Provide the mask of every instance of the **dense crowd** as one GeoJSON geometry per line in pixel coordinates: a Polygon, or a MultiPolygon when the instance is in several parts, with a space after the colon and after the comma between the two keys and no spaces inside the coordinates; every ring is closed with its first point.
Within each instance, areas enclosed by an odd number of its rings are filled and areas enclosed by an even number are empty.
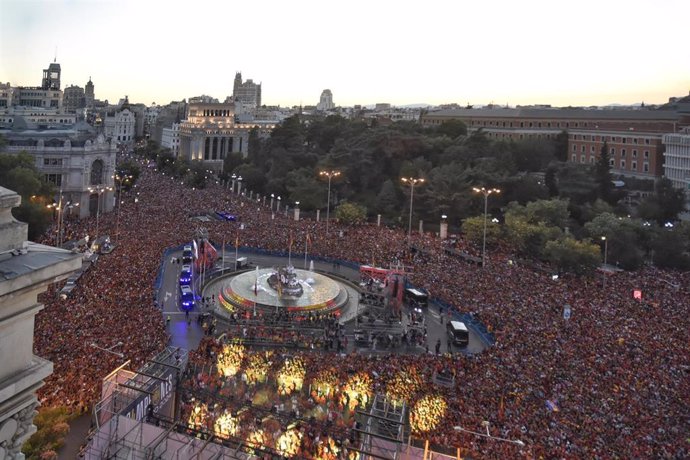
{"type": "MultiPolygon", "coordinates": [[[[43,404],[86,408],[99,399],[100,380],[123,360],[91,346],[108,348],[122,341],[114,350],[131,359],[135,368],[164,347],[168,339],[161,311],[155,307],[153,285],[164,249],[191,240],[198,225],[206,227],[212,241],[233,243],[238,238],[240,246],[283,251],[293,239],[293,253],[307,246],[309,254],[387,267],[392,263],[405,263],[413,284],[429,289],[431,295],[481,320],[496,337],[496,345],[474,358],[456,356],[442,368],[452,368],[456,387],[440,390],[448,406],[443,423],[425,436],[436,444],[460,447],[480,458],[686,458],[690,457],[690,314],[690,275],[647,267],[637,272],[614,272],[604,284],[601,274],[590,278],[563,276],[554,281],[549,274],[519,264],[507,248],[492,248],[485,270],[443,250],[452,245],[427,234],[413,236],[416,252],[409,252],[404,231],[368,224],[348,228],[331,221],[331,232],[326,236],[325,223],[308,220],[294,222],[282,212],[272,213],[267,204],[231,195],[230,191],[215,183],[203,190],[190,190],[171,178],[145,168],[136,187],[122,194],[123,205],[119,213],[119,235],[115,235],[118,212],[100,215],[100,234],[110,234],[118,247],[83,276],[67,301],[58,299],[55,286],[44,296],[45,309],[36,317],[36,353],[55,362],[55,370],[40,393],[43,404]],[[240,215],[240,222],[193,223],[188,216],[221,209],[240,215]],[[487,440],[453,429],[455,425],[478,432],[488,420],[492,436],[523,441],[525,446],[487,440]],[[563,320],[564,305],[571,307],[572,318],[563,320]],[[633,298],[634,289],[642,292],[642,300],[633,298]]],[[[423,375],[444,359],[431,355],[403,355],[372,361],[359,356],[322,353],[310,357],[309,366],[337,365],[385,375],[388,368],[417,367],[423,375]]],[[[95,217],[67,223],[68,238],[95,237],[95,217]]],[[[477,255],[477,250],[459,240],[452,248],[477,255]]]]}

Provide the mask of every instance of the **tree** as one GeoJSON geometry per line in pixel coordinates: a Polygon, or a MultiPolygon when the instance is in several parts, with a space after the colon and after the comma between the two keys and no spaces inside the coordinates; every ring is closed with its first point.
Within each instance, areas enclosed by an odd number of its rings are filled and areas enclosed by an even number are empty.
{"type": "Polygon", "coordinates": [[[665,177],[660,179],[656,182],[654,194],[648,197],[643,201],[638,209],[638,213],[641,218],[657,221],[660,225],[677,220],[678,214],[682,212],[685,208],[685,196],[683,190],[674,188],[671,180],[665,177]]]}
{"type": "Polygon", "coordinates": [[[0,154],[0,185],[18,193],[22,198],[20,206],[12,210],[13,217],[28,224],[28,239],[35,241],[50,227],[52,213],[46,206],[53,203],[56,191],[53,185],[46,182],[41,174],[35,169],[34,160],[28,153],[22,152],[17,155],[7,154],[0,154]]]}
{"type": "MultiPolygon", "coordinates": [[[[483,244],[484,228],[484,216],[483,216],[470,217],[463,220],[462,227],[462,231],[466,239],[476,244],[483,244]]],[[[501,226],[492,220],[486,220],[486,241],[487,245],[494,245],[501,239],[501,226]]]]}
{"type": "Polygon", "coordinates": [[[568,138],[569,136],[567,131],[563,130],[556,136],[553,142],[554,144],[554,153],[558,161],[565,162],[567,161],[568,149],[568,138]]]}
{"type": "Polygon", "coordinates": [[[605,140],[594,168],[594,174],[597,185],[598,197],[607,202],[613,204],[613,185],[611,172],[610,157],[607,143],[605,140]]]}
{"type": "Polygon", "coordinates": [[[352,203],[344,200],[335,210],[335,215],[339,222],[346,224],[357,224],[365,221],[367,212],[365,207],[352,203]]]}
{"type": "Polygon", "coordinates": [[[452,139],[467,135],[467,127],[462,121],[453,119],[445,121],[439,125],[436,131],[439,135],[443,135],[447,136],[452,139]]]}
{"type": "Polygon", "coordinates": [[[401,207],[401,200],[393,181],[389,179],[390,180],[385,181],[376,198],[376,211],[386,217],[391,218],[399,214],[401,207]]]}
{"type": "Polygon", "coordinates": [[[544,254],[549,261],[561,270],[582,275],[593,272],[600,263],[600,250],[598,246],[589,242],[576,240],[573,238],[562,238],[557,240],[548,241],[545,246],[544,250],[544,254]]]}
{"type": "Polygon", "coordinates": [[[570,217],[568,206],[568,200],[554,199],[549,200],[538,200],[528,203],[525,208],[528,222],[535,224],[557,227],[564,230],[567,225],[570,217]]]}
{"type": "Polygon", "coordinates": [[[690,270],[690,265],[689,242],[684,236],[681,230],[674,228],[671,230],[662,229],[653,243],[654,255],[654,264],[660,267],[684,270],[690,270]]]}

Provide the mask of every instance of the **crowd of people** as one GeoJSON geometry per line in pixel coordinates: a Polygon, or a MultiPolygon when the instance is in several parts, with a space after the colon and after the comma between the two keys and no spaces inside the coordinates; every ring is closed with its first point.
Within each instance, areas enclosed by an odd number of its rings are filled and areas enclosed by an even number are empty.
{"type": "MultiPolygon", "coordinates": [[[[384,267],[396,262],[404,262],[412,284],[429,289],[431,296],[482,321],[495,336],[497,344],[477,356],[393,355],[381,359],[350,355],[303,352],[308,358],[307,372],[327,365],[384,376],[402,367],[415,367],[424,375],[435,369],[451,369],[455,378],[453,388],[437,388],[447,405],[443,423],[424,435],[434,444],[460,447],[479,458],[689,458],[688,428],[690,421],[690,314],[690,275],[647,267],[641,270],[588,277],[562,276],[555,280],[547,273],[515,262],[515,255],[506,247],[490,248],[486,269],[471,264],[447,248],[478,255],[477,249],[461,240],[449,244],[430,234],[413,235],[414,251],[410,251],[405,231],[369,224],[348,227],[331,221],[328,236],[323,221],[303,220],[296,222],[282,212],[271,211],[267,201],[237,197],[219,183],[196,191],[146,167],[133,190],[123,193],[119,211],[100,215],[99,234],[109,234],[117,247],[80,278],[78,286],[65,301],[56,295],[60,285],[51,287],[43,299],[46,308],[36,317],[35,353],[54,362],[54,372],[39,393],[44,405],[66,405],[83,410],[99,400],[100,380],[124,360],[106,348],[125,355],[135,369],[167,344],[168,338],[162,313],[155,305],[154,282],[164,249],[192,240],[198,224],[207,228],[211,241],[239,242],[240,247],[284,251],[293,240],[293,250],[306,247],[309,255],[384,267]],[[239,215],[239,222],[214,221],[195,224],[188,216],[221,209],[239,215]],[[481,431],[488,421],[490,436],[523,441],[524,446],[475,436],[466,431],[481,431]],[[571,309],[571,319],[563,319],[565,304],[571,309]],[[641,291],[642,299],[634,298],[633,291],[641,291]]],[[[97,237],[95,217],[79,221],[67,219],[65,240],[97,237]]],[[[43,242],[54,243],[54,234],[48,234],[43,242]]]]}

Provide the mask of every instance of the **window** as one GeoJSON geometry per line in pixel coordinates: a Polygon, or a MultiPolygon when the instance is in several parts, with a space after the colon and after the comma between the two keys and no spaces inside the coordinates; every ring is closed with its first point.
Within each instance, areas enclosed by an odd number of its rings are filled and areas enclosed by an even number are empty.
{"type": "Polygon", "coordinates": [[[637,158],[637,150],[633,150],[632,152],[632,156],[633,158],[637,158]]]}
{"type": "Polygon", "coordinates": [[[645,144],[648,145],[650,144],[650,140],[649,139],[645,139],[645,144]]]}
{"type": "Polygon", "coordinates": [[[595,162],[595,158],[594,156],[590,156],[589,160],[590,164],[594,164],[595,162]]]}
{"type": "Polygon", "coordinates": [[[622,143],[625,144],[627,140],[627,138],[622,138],[622,143]]]}
{"type": "Polygon", "coordinates": [[[62,184],[62,175],[60,174],[46,174],[45,173],[44,178],[46,182],[52,183],[57,186],[61,186],[62,184]]]}
{"type": "Polygon", "coordinates": [[[626,157],[626,149],[622,149],[621,152],[621,157],[624,158],[626,157]]]}
{"type": "Polygon", "coordinates": [[[572,162],[576,162],[577,155],[576,154],[572,154],[571,156],[571,160],[572,162]]]}
{"type": "Polygon", "coordinates": [[[581,152],[584,153],[586,152],[586,147],[587,146],[583,145],[581,147],[581,152]]]}
{"type": "Polygon", "coordinates": [[[620,159],[620,167],[621,169],[625,169],[626,165],[626,161],[622,159],[621,161],[620,159]]]}
{"type": "Polygon", "coordinates": [[[615,167],[615,163],[614,159],[610,159],[609,161],[609,165],[613,167],[614,165],[615,167]]]}
{"type": "Polygon", "coordinates": [[[631,169],[635,171],[637,171],[637,163],[636,161],[632,161],[631,165],[631,169]]]}
{"type": "Polygon", "coordinates": [[[44,158],[43,162],[44,166],[47,166],[58,167],[62,166],[63,162],[62,158],[44,158]]]}
{"type": "Polygon", "coordinates": [[[649,165],[648,163],[644,163],[643,166],[643,171],[645,172],[649,172],[649,165]]]}
{"type": "Polygon", "coordinates": [[[580,157],[580,161],[581,163],[585,163],[586,159],[585,155],[581,155],[580,157]]]}
{"type": "Polygon", "coordinates": [[[595,148],[593,144],[590,148],[590,152],[593,153],[595,153],[595,148]]]}
{"type": "Polygon", "coordinates": [[[613,155],[615,155],[615,149],[613,146],[610,150],[610,154],[613,155]]]}
{"type": "Polygon", "coordinates": [[[573,152],[576,152],[577,150],[577,145],[575,144],[573,144],[572,147],[573,152]]]}
{"type": "Polygon", "coordinates": [[[644,158],[647,159],[649,158],[649,151],[645,150],[647,151],[644,151],[644,158]]]}
{"type": "Polygon", "coordinates": [[[633,138],[633,143],[636,144],[638,143],[638,139],[637,138],[633,138]]]}

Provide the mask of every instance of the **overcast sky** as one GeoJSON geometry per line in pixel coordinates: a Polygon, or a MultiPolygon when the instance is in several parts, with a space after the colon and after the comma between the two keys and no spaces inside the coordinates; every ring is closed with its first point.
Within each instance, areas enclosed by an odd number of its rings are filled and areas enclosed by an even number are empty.
{"type": "Polygon", "coordinates": [[[690,0],[471,1],[343,0],[217,0],[156,1],[152,0],[0,0],[0,81],[25,86],[40,85],[42,72],[56,55],[62,69],[62,88],[72,84],[83,86],[92,77],[97,98],[113,102],[127,94],[132,102],[163,104],[206,93],[221,100],[231,94],[235,71],[263,84],[263,104],[315,105],[323,88],[331,88],[336,105],[371,104],[384,101],[397,105],[420,103],[501,104],[602,105],[612,103],[663,103],[671,96],[686,96],[690,88],[690,50],[687,32],[690,0]]]}

